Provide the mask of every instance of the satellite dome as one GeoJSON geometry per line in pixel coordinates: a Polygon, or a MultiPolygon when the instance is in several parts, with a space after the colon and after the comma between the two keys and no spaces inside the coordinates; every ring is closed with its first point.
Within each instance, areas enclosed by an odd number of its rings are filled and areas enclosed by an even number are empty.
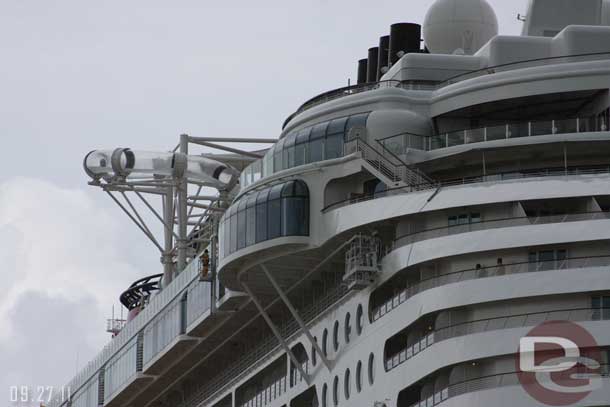
{"type": "Polygon", "coordinates": [[[430,8],[426,15],[423,30],[425,44],[431,53],[442,54],[461,54],[472,55],[476,52],[491,39],[498,34],[498,23],[496,15],[493,9],[486,0],[437,0],[430,8]]]}

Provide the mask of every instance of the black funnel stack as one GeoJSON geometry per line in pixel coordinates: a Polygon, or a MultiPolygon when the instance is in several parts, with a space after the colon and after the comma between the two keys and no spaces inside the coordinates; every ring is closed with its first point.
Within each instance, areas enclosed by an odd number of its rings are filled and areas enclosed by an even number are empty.
{"type": "Polygon", "coordinates": [[[377,80],[378,63],[379,53],[379,47],[373,47],[368,50],[368,61],[367,78],[367,82],[376,82],[377,80]]]}
{"type": "Polygon", "coordinates": [[[390,57],[389,55],[390,66],[396,63],[404,54],[411,53],[419,53],[421,44],[421,27],[419,24],[407,23],[400,23],[391,25],[390,44],[389,48],[390,57]]]}
{"type": "Polygon", "coordinates": [[[362,59],[358,61],[358,69],[357,84],[362,84],[367,82],[367,81],[368,59],[362,59]]]}
{"type": "Polygon", "coordinates": [[[389,66],[389,56],[390,36],[384,36],[380,38],[379,44],[378,59],[377,81],[379,81],[384,74],[387,70],[389,66]]]}

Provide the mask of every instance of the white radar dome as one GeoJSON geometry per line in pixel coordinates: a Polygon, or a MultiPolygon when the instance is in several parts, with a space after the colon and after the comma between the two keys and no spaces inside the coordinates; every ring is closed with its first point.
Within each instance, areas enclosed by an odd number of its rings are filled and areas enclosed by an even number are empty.
{"type": "Polygon", "coordinates": [[[491,39],[498,34],[498,22],[495,12],[486,0],[438,0],[428,9],[423,27],[423,34],[425,43],[430,52],[436,54],[461,54],[472,55],[476,52],[491,39]]]}

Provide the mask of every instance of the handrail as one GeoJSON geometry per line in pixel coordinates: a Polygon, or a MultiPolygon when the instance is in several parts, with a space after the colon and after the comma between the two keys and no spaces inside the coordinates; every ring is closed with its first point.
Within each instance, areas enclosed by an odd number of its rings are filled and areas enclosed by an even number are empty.
{"type": "MultiPolygon", "coordinates": [[[[415,403],[409,407],[432,407],[440,404],[446,401],[447,399],[465,394],[483,390],[513,385],[517,385],[519,382],[518,378],[519,372],[516,371],[483,376],[473,379],[465,380],[448,386],[437,392],[433,396],[415,403]]],[[[600,375],[603,377],[610,377],[610,364],[600,364],[600,375]]]]}
{"type": "Polygon", "coordinates": [[[323,213],[349,205],[376,199],[406,193],[419,192],[425,190],[429,190],[441,187],[454,186],[488,182],[494,182],[527,178],[534,178],[552,176],[594,175],[601,174],[610,174],[610,166],[607,167],[585,168],[572,167],[567,169],[563,168],[554,168],[542,169],[531,171],[505,172],[485,175],[460,178],[442,181],[431,187],[425,187],[425,184],[387,189],[384,191],[361,196],[356,198],[350,198],[337,202],[331,204],[322,209],[323,213]]]}
{"type": "Polygon", "coordinates": [[[605,311],[610,311],[610,308],[576,308],[574,309],[561,309],[550,311],[517,314],[476,320],[466,322],[452,325],[434,330],[427,333],[413,345],[402,348],[397,352],[384,358],[384,364],[386,371],[392,370],[434,345],[443,341],[459,337],[480,333],[506,329],[509,321],[516,319],[525,317],[519,325],[510,326],[510,329],[523,327],[532,326],[544,321],[549,321],[553,314],[563,313],[567,313],[567,317],[561,317],[562,321],[579,322],[603,320],[610,320],[610,317],[606,317],[605,311]],[[544,316],[544,318],[534,321],[534,323],[528,323],[529,317],[544,316]],[[503,321],[502,327],[489,326],[495,321],[503,321]],[[476,328],[483,323],[485,323],[481,330],[476,328]]]}
{"type": "Polygon", "coordinates": [[[424,291],[435,288],[464,281],[523,273],[528,273],[546,271],[557,271],[561,270],[610,266],[610,256],[589,256],[587,257],[574,257],[561,260],[525,262],[521,262],[478,268],[472,268],[446,274],[418,281],[391,297],[380,305],[372,308],[371,313],[371,320],[374,322],[385,316],[412,297],[424,291]]]}
{"type": "Polygon", "coordinates": [[[610,52],[601,52],[599,53],[591,53],[567,55],[532,59],[491,66],[453,76],[441,82],[421,81],[406,80],[408,81],[390,80],[375,82],[371,82],[344,87],[331,90],[318,95],[308,100],[304,103],[283,122],[282,130],[297,115],[313,107],[332,100],[370,90],[374,90],[389,84],[396,84],[388,87],[397,87],[409,89],[420,85],[427,89],[434,90],[438,90],[453,84],[478,77],[497,73],[497,69],[513,68],[519,65],[525,65],[539,62],[556,61],[561,59],[606,56],[610,56],[610,52]]]}
{"type": "Polygon", "coordinates": [[[484,220],[477,222],[466,224],[460,224],[433,228],[411,233],[400,235],[394,239],[394,243],[403,243],[402,245],[410,244],[425,240],[432,238],[442,237],[450,235],[452,230],[458,230],[457,234],[483,230],[489,230],[485,226],[490,224],[507,223],[507,226],[524,226],[537,224],[558,223],[564,223],[566,222],[599,219],[610,219],[610,214],[603,211],[592,211],[590,212],[581,212],[557,215],[540,216],[536,217],[528,216],[512,217],[484,220]],[[428,238],[427,234],[439,232],[428,238]],[[530,222],[524,223],[515,222],[520,220],[530,222]],[[407,239],[409,243],[400,242],[407,239]],[[422,235],[426,235],[421,238],[418,238],[422,235]],[[442,232],[448,232],[443,235],[442,232]],[[530,223],[533,219],[534,223],[530,223]],[[483,228],[479,228],[482,224],[483,228]],[[468,229],[462,232],[463,229],[468,229]]]}

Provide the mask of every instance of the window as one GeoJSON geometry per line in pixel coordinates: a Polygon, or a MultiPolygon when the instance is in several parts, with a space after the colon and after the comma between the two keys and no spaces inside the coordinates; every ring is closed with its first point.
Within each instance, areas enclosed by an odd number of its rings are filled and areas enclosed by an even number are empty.
{"type": "Polygon", "coordinates": [[[321,401],[322,407],[327,407],[328,405],[328,387],[326,383],[323,386],[322,390],[321,401]]]}
{"type": "Polygon", "coordinates": [[[283,151],[284,145],[286,141],[286,138],[282,138],[276,145],[274,151],[274,173],[282,170],[286,168],[283,167],[283,151]]]}
{"type": "Polygon", "coordinates": [[[268,240],[267,229],[267,202],[270,190],[269,188],[265,190],[261,191],[257,194],[256,203],[256,243],[259,243],[268,240]]]}
{"type": "Polygon", "coordinates": [[[610,295],[606,296],[596,296],[592,297],[593,320],[606,320],[610,319],[610,295]]]}
{"type": "Polygon", "coordinates": [[[363,308],[362,304],[359,304],[357,308],[356,319],[356,325],[357,335],[361,335],[363,328],[363,308]]]}
{"type": "Polygon", "coordinates": [[[285,168],[291,168],[295,166],[295,148],[296,138],[298,133],[292,131],[287,137],[285,148],[285,158],[284,160],[285,164],[285,168]]]}
{"type": "Polygon", "coordinates": [[[335,321],[333,332],[333,347],[335,352],[338,351],[340,343],[339,342],[339,322],[337,321],[335,321]]]}
{"type": "Polygon", "coordinates": [[[345,118],[336,119],[330,122],[327,129],[326,139],[325,154],[325,159],[331,159],[338,158],[343,156],[343,150],[345,130],[346,125],[348,118],[344,117],[345,118]]]}
{"type": "Polygon", "coordinates": [[[472,213],[470,214],[461,214],[453,216],[448,216],[448,225],[449,227],[453,226],[480,223],[481,221],[481,217],[480,213],[472,213]]]}
{"type": "Polygon", "coordinates": [[[283,236],[309,236],[309,193],[306,183],[296,180],[276,185],[258,192],[253,192],[244,196],[227,210],[220,222],[219,235],[221,239],[222,256],[226,256],[236,251],[252,245],[283,236]]]}
{"type": "Polygon", "coordinates": [[[358,361],[356,369],[356,389],[359,394],[362,390],[362,362],[360,361],[358,361]]]}
{"type": "Polygon", "coordinates": [[[345,370],[344,381],[344,391],[345,399],[349,401],[351,391],[350,372],[349,368],[345,370]]]}
{"type": "Polygon", "coordinates": [[[347,313],[346,313],[344,326],[345,336],[345,340],[346,344],[350,342],[351,336],[351,316],[349,312],[347,313]]]}
{"type": "Polygon", "coordinates": [[[313,126],[310,137],[309,150],[309,163],[318,162],[324,160],[324,141],[327,125],[328,127],[328,122],[313,126]]]}
{"type": "Polygon", "coordinates": [[[256,244],[256,204],[257,194],[253,194],[247,199],[246,208],[246,246],[250,246],[256,244]]]}
{"type": "Polygon", "coordinates": [[[267,229],[268,233],[268,239],[273,239],[277,238],[281,236],[281,193],[283,188],[283,184],[279,184],[271,188],[269,195],[267,206],[268,207],[267,218],[268,225],[267,229]]]}
{"type": "Polygon", "coordinates": [[[350,130],[354,127],[366,127],[367,121],[370,113],[362,113],[364,114],[360,114],[354,115],[349,117],[346,128],[345,133],[345,139],[348,140],[350,130]]]}
{"type": "Polygon", "coordinates": [[[333,402],[334,406],[338,406],[339,402],[339,380],[338,376],[335,376],[333,383],[333,402]]]}
{"type": "Polygon", "coordinates": [[[298,132],[296,137],[295,154],[295,166],[303,165],[309,162],[308,157],[308,146],[311,128],[307,128],[298,132]]]}
{"type": "Polygon", "coordinates": [[[369,384],[372,385],[374,384],[375,376],[375,366],[374,355],[375,354],[371,353],[368,360],[368,376],[369,384]]]}
{"type": "Polygon", "coordinates": [[[328,356],[327,346],[328,338],[328,330],[326,329],[324,329],[322,339],[322,351],[324,355],[324,356],[328,356]]]}

